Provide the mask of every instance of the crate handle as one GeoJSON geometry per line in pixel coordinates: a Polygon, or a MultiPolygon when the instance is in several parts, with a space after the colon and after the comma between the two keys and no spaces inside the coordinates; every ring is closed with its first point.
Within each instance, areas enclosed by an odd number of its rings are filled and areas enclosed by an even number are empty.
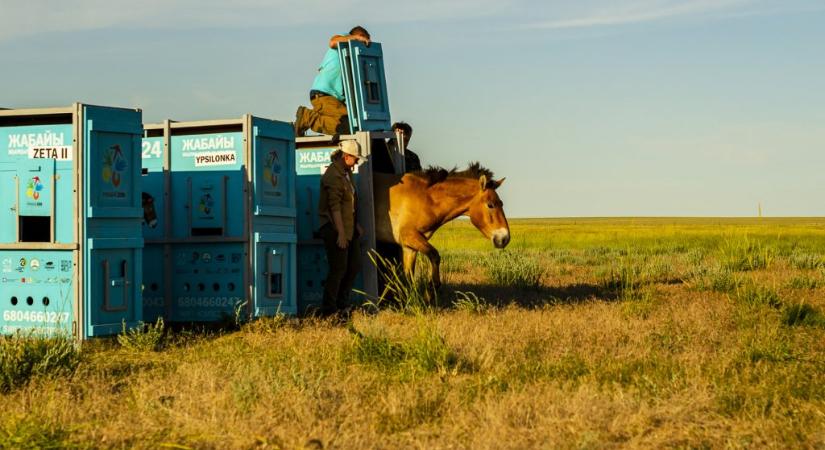
{"type": "Polygon", "coordinates": [[[123,277],[120,279],[110,279],[110,267],[108,259],[102,260],[104,285],[103,300],[102,309],[106,312],[122,312],[128,310],[129,300],[128,262],[124,259],[122,262],[123,277]],[[123,295],[123,303],[121,306],[113,307],[110,302],[111,298],[110,287],[117,287],[122,285],[123,295]]]}

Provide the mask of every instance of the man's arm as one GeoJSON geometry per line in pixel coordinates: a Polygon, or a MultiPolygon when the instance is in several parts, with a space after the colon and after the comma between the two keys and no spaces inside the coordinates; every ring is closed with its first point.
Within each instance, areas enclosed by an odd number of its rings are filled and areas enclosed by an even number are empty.
{"type": "Polygon", "coordinates": [[[362,42],[369,47],[370,43],[370,39],[360,35],[354,34],[356,35],[335,35],[330,39],[329,44],[330,49],[337,49],[337,44],[341,42],[347,42],[351,40],[357,40],[362,42]]]}

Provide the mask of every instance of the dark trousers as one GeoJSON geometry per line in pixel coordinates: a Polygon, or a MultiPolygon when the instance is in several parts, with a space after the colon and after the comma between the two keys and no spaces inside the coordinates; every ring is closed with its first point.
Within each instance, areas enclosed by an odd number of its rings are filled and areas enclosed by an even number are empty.
{"type": "Polygon", "coordinates": [[[338,310],[347,308],[350,304],[350,293],[361,265],[360,244],[358,239],[353,237],[346,249],[339,248],[337,244],[337,232],[333,224],[328,223],[319,230],[324,243],[329,267],[329,271],[324,286],[324,293],[322,303],[321,312],[326,315],[334,313],[338,310]]]}

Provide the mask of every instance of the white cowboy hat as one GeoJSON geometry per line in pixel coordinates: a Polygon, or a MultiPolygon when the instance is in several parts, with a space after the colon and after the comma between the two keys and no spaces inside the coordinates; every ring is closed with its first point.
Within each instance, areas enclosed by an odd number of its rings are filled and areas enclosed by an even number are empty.
{"type": "Polygon", "coordinates": [[[350,140],[346,140],[348,141],[343,141],[339,143],[338,149],[344,153],[359,158],[363,158],[366,156],[361,154],[361,146],[356,141],[350,140]]]}

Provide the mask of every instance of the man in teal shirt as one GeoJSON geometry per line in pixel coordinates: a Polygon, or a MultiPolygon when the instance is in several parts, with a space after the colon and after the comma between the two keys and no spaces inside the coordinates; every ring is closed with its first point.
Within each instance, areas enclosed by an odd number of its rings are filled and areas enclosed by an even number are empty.
{"type": "Polygon", "coordinates": [[[345,133],[349,131],[346,105],[344,103],[343,83],[340,62],[337,50],[338,43],[353,40],[359,40],[369,46],[371,40],[370,35],[364,27],[356,26],[346,35],[334,35],[329,42],[329,47],[319,68],[310,92],[310,100],[313,107],[312,110],[301,105],[296,112],[295,129],[296,136],[303,136],[308,128],[323,134],[336,134],[345,133]]]}

